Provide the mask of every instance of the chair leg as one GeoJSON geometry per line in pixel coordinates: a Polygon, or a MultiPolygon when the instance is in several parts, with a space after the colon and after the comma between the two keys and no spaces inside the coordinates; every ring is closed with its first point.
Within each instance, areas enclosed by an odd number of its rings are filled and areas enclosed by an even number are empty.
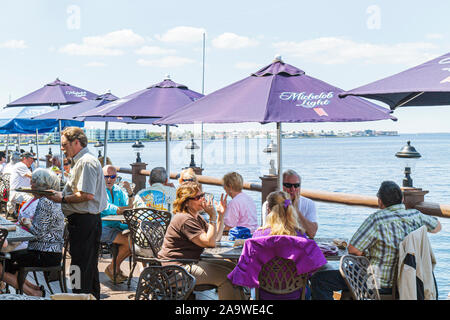
{"type": "Polygon", "coordinates": [[[136,261],[133,261],[133,265],[130,271],[129,279],[128,280],[127,284],[128,288],[130,287],[131,283],[131,281],[135,267],[136,267],[137,263],[136,261]]]}
{"type": "Polygon", "coordinates": [[[116,262],[118,253],[118,247],[116,244],[112,244],[111,249],[112,254],[113,270],[113,283],[116,284],[117,274],[116,262]]]}
{"type": "Polygon", "coordinates": [[[26,277],[28,273],[29,272],[27,272],[23,270],[19,270],[18,273],[17,277],[18,281],[18,293],[20,294],[24,294],[23,291],[23,287],[26,277]]]}

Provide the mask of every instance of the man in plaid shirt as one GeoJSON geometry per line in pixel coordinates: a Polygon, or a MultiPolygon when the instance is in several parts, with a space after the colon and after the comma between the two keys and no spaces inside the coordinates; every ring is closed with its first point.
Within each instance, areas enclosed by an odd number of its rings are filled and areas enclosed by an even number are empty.
{"type": "MultiPolygon", "coordinates": [[[[441,229],[440,222],[434,217],[426,215],[415,209],[405,209],[402,192],[400,188],[395,182],[389,181],[384,181],[381,185],[377,194],[378,200],[379,210],[370,215],[358,229],[351,239],[348,248],[348,253],[359,256],[363,255],[367,257],[375,270],[378,270],[377,275],[379,282],[380,294],[392,294],[393,279],[398,258],[399,247],[401,242],[408,234],[424,225],[425,225],[430,233],[438,233],[441,229]]],[[[333,300],[333,291],[347,290],[347,286],[339,271],[339,270],[318,271],[311,279],[312,298],[319,300],[333,300]]]]}

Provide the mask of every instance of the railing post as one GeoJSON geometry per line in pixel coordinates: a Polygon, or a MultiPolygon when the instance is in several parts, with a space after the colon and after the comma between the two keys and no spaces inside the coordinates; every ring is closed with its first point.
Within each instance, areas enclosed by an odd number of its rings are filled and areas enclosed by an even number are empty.
{"type": "Polygon", "coordinates": [[[402,188],[401,188],[403,192],[404,200],[405,207],[408,209],[415,208],[415,206],[419,203],[424,202],[424,198],[425,194],[429,193],[429,191],[423,190],[420,188],[414,188],[404,187],[402,188]]]}
{"type": "Polygon", "coordinates": [[[138,162],[131,164],[132,170],[132,181],[135,185],[134,193],[135,192],[136,193],[142,189],[145,189],[146,185],[146,176],[140,174],[141,170],[145,170],[147,165],[146,163],[141,162],[138,162]]]}
{"type": "Polygon", "coordinates": [[[265,175],[261,177],[260,178],[262,182],[261,201],[261,205],[265,202],[268,195],[270,193],[274,191],[278,190],[278,176],[276,175],[265,175]]]}

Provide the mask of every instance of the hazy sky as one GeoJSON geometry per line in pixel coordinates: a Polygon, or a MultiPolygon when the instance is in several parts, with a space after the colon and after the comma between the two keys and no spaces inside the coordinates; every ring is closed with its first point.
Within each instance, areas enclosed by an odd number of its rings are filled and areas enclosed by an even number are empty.
{"type": "MultiPolygon", "coordinates": [[[[271,62],[276,54],[280,54],[284,61],[303,70],[308,74],[345,90],[351,89],[393,74],[441,55],[450,51],[449,20],[450,2],[439,0],[380,1],[348,0],[337,1],[263,0],[191,1],[115,0],[70,0],[0,1],[0,102],[1,106],[43,86],[56,78],[98,94],[110,91],[120,98],[162,81],[168,73],[176,83],[181,83],[198,92],[202,92],[202,37],[206,33],[206,51],[204,93],[207,94],[246,77],[271,62]]],[[[359,129],[396,130],[401,133],[416,132],[450,132],[450,107],[402,108],[393,114],[399,119],[396,123],[389,120],[362,123],[286,124],[283,129],[308,130],[355,130],[359,129]]],[[[230,125],[221,126],[205,125],[206,130],[218,129],[222,130],[275,128],[274,124],[263,125],[255,124],[230,125]]],[[[159,130],[156,126],[134,126],[132,127],[159,130]]],[[[91,123],[87,127],[103,127],[101,123],[91,123]]],[[[124,125],[110,124],[113,129],[124,125]]],[[[191,127],[181,126],[183,130],[191,127]]]]}

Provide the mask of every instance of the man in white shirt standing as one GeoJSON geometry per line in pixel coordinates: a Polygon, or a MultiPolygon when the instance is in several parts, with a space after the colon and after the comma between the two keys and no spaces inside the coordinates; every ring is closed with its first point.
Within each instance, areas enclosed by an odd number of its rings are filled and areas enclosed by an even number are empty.
{"type": "MultiPolygon", "coordinates": [[[[297,210],[298,217],[300,225],[304,227],[306,234],[313,239],[318,229],[318,222],[315,203],[311,199],[301,196],[301,177],[296,171],[292,170],[288,170],[283,173],[283,191],[287,192],[290,196],[293,205],[297,210]]],[[[263,226],[265,222],[265,218],[267,214],[267,202],[264,202],[262,209],[262,214],[263,226]]]]}
{"type": "Polygon", "coordinates": [[[0,151],[0,175],[3,171],[3,170],[7,163],[6,162],[6,155],[4,151],[0,151]]]}
{"type": "Polygon", "coordinates": [[[29,200],[33,197],[31,194],[24,193],[15,191],[15,189],[20,188],[27,188],[31,187],[31,179],[32,173],[30,169],[32,165],[35,160],[33,155],[29,152],[26,152],[21,155],[22,160],[14,165],[12,168],[10,178],[10,193],[7,205],[8,214],[12,216],[15,211],[16,205],[29,200]]]}

